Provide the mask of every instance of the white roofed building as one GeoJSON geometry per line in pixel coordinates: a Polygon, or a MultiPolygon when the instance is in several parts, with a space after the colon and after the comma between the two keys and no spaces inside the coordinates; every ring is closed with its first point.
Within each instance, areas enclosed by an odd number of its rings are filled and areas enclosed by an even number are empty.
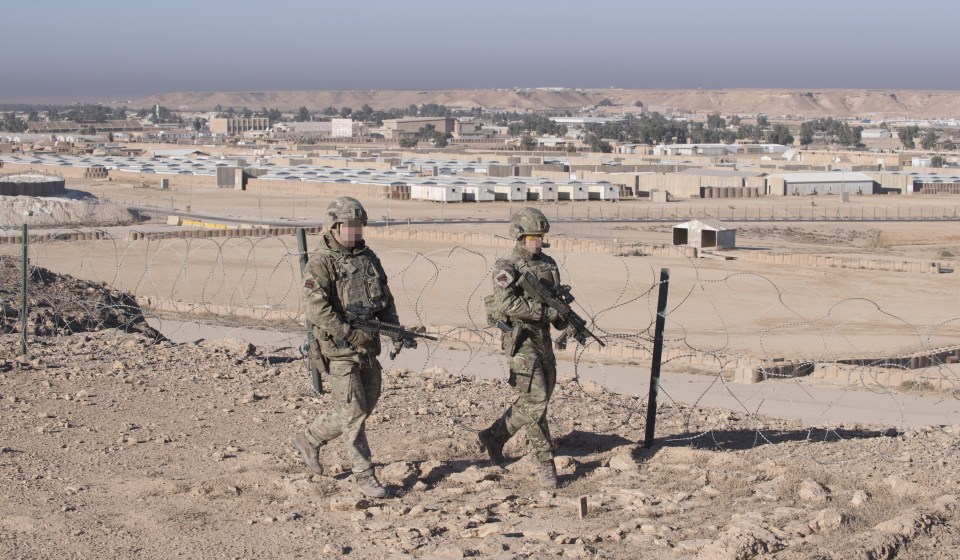
{"type": "Polygon", "coordinates": [[[768,177],[768,187],[770,195],[796,195],[800,196],[809,195],[840,194],[844,192],[851,194],[874,194],[876,183],[869,175],[861,172],[839,171],[824,172],[790,173],[773,174],[768,177]]]}

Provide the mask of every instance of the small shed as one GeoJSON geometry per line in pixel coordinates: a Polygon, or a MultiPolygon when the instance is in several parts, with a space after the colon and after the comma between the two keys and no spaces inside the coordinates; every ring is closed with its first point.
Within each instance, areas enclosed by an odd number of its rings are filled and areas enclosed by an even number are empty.
{"type": "Polygon", "coordinates": [[[463,197],[463,201],[476,202],[494,201],[496,198],[496,193],[492,185],[484,184],[480,185],[467,185],[462,187],[463,197]]]}
{"type": "Polygon", "coordinates": [[[606,182],[601,182],[594,185],[589,185],[588,190],[588,199],[593,200],[598,200],[615,201],[619,200],[619,190],[617,186],[606,182]]]}
{"type": "Polygon", "coordinates": [[[531,200],[548,201],[552,202],[557,200],[557,193],[556,186],[552,184],[541,184],[539,185],[531,185],[527,187],[527,199],[531,200]]]}
{"type": "Polygon", "coordinates": [[[588,200],[588,190],[583,184],[577,183],[572,183],[568,184],[562,184],[557,186],[558,200],[571,200],[575,201],[584,200],[588,200]]]}
{"type": "Polygon", "coordinates": [[[703,219],[696,219],[673,226],[673,245],[681,245],[695,247],[701,249],[711,248],[726,249],[734,249],[736,245],[736,228],[731,227],[716,219],[707,218],[703,219]]]}
{"type": "Polygon", "coordinates": [[[527,200],[527,188],[524,184],[516,182],[508,185],[498,185],[494,187],[496,200],[515,201],[523,201],[527,200]]]}
{"type": "Polygon", "coordinates": [[[463,191],[461,186],[428,184],[421,185],[411,185],[411,200],[422,200],[447,203],[463,201],[463,191]]]}

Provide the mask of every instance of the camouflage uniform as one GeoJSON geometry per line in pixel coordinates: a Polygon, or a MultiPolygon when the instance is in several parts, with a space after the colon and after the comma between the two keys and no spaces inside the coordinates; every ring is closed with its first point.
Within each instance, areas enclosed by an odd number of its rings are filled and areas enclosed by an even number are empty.
{"type": "Polygon", "coordinates": [[[532,451],[541,465],[541,472],[545,467],[553,472],[553,485],[556,485],[553,460],[554,447],[547,422],[547,407],[556,383],[556,362],[550,334],[551,321],[558,328],[565,327],[552,309],[534,301],[512,283],[521,275],[529,270],[546,286],[560,286],[559,270],[554,259],[540,252],[532,252],[523,246],[522,240],[526,233],[545,234],[549,227],[544,215],[535,209],[527,208],[517,213],[511,222],[518,222],[518,217],[541,224],[535,228],[529,224],[527,228],[512,227],[512,233],[518,241],[511,254],[496,261],[493,271],[493,294],[486,299],[487,311],[493,321],[502,321],[513,329],[503,335],[502,348],[508,360],[510,372],[510,383],[517,391],[516,398],[499,419],[480,434],[481,442],[496,463],[502,462],[502,446],[519,430],[524,429],[532,451]]]}
{"type": "Polygon", "coordinates": [[[329,231],[322,236],[319,248],[311,255],[304,272],[304,296],[306,320],[312,323],[319,361],[327,366],[331,391],[336,406],[322,414],[309,424],[304,434],[312,446],[319,447],[342,434],[355,474],[372,470],[371,456],[365,433],[365,421],[378,401],[381,390],[381,366],[377,359],[381,349],[379,337],[367,337],[356,346],[346,343],[353,331],[343,317],[344,311],[348,306],[361,308],[383,322],[399,324],[393,297],[387,285],[387,276],[377,256],[361,241],[356,247],[348,248],[339,243],[329,231]]]}

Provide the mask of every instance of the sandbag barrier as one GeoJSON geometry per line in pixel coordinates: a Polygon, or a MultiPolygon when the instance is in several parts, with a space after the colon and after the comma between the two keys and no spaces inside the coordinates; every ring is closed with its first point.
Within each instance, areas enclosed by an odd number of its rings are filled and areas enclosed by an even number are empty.
{"type": "MultiPolygon", "coordinates": [[[[28,243],[32,243],[52,241],[84,241],[91,240],[112,239],[113,235],[105,231],[99,230],[88,232],[60,232],[41,234],[35,234],[28,235],[28,243]]],[[[0,236],[0,243],[20,244],[24,241],[22,235],[12,235],[8,236],[0,236]]]]}
{"type": "MultiPolygon", "coordinates": [[[[178,239],[195,238],[226,237],[260,237],[294,235],[299,227],[280,227],[278,228],[243,228],[227,229],[229,228],[147,232],[134,231],[128,232],[126,239],[131,241],[140,240],[178,239]]],[[[304,228],[308,234],[316,234],[322,231],[322,227],[308,227],[304,228]]]]}

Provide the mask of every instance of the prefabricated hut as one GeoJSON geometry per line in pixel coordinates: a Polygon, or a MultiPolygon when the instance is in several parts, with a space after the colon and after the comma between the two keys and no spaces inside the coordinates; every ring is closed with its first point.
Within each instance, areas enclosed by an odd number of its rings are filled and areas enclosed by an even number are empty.
{"type": "Polygon", "coordinates": [[[468,202],[477,202],[494,201],[496,198],[496,193],[492,184],[482,184],[480,185],[469,185],[463,186],[463,201],[468,202]]]}
{"type": "Polygon", "coordinates": [[[584,200],[588,200],[588,194],[587,187],[579,183],[572,183],[568,184],[561,184],[557,186],[558,200],[571,200],[575,201],[584,200]]]}
{"type": "Polygon", "coordinates": [[[552,202],[557,200],[557,192],[555,184],[541,184],[539,185],[529,185],[527,188],[527,199],[531,200],[548,201],[552,202]]]}
{"type": "Polygon", "coordinates": [[[425,184],[419,185],[413,184],[411,187],[411,199],[450,203],[451,202],[461,202],[463,199],[463,194],[462,187],[458,185],[447,185],[425,184]]]}
{"type": "Polygon", "coordinates": [[[517,201],[525,201],[527,198],[527,186],[520,183],[512,183],[508,185],[498,185],[494,187],[496,200],[517,201]]]}
{"type": "Polygon", "coordinates": [[[615,201],[619,200],[619,186],[604,182],[592,185],[589,185],[588,190],[588,198],[591,200],[598,200],[615,201]]]}
{"type": "Polygon", "coordinates": [[[680,245],[694,247],[701,249],[709,248],[732,249],[736,248],[736,228],[731,227],[716,219],[707,218],[703,219],[696,219],[673,226],[673,245],[680,245]]]}

